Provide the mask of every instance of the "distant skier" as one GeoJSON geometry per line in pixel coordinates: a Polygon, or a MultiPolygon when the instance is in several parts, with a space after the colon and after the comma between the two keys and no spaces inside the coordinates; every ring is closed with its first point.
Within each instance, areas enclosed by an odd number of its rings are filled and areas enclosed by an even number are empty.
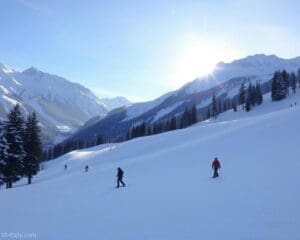
{"type": "Polygon", "coordinates": [[[87,164],[85,167],[85,172],[88,172],[89,166],[87,164]]]}
{"type": "Polygon", "coordinates": [[[119,167],[117,169],[118,173],[117,171],[117,177],[116,175],[117,179],[117,184],[116,188],[119,188],[120,186],[120,182],[124,188],[126,186],[124,182],[123,181],[123,177],[124,173],[122,169],[119,167]]]}
{"type": "Polygon", "coordinates": [[[212,163],[212,167],[214,171],[213,179],[214,178],[219,177],[218,170],[219,169],[221,168],[221,165],[217,157],[216,157],[212,163]]]}
{"type": "Polygon", "coordinates": [[[65,165],[64,168],[65,172],[67,169],[67,165],[65,165]]]}

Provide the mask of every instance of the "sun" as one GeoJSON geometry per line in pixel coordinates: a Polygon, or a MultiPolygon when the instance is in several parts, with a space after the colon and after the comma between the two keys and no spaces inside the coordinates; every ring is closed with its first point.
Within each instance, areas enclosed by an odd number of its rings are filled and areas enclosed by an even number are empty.
{"type": "Polygon", "coordinates": [[[221,43],[209,41],[205,41],[200,38],[189,38],[185,43],[181,50],[177,61],[175,65],[173,81],[173,85],[177,87],[187,82],[199,77],[203,76],[208,75],[213,72],[218,62],[226,60],[231,58],[235,52],[228,44],[221,43]]]}

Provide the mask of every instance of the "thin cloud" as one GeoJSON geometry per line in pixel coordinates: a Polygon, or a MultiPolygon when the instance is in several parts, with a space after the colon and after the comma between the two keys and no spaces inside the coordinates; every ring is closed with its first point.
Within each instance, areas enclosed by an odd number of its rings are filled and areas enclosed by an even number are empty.
{"type": "Polygon", "coordinates": [[[19,0],[17,1],[25,7],[35,11],[36,12],[40,13],[40,14],[48,16],[51,15],[51,11],[50,9],[46,7],[41,5],[41,4],[36,1],[32,0],[19,0]]]}

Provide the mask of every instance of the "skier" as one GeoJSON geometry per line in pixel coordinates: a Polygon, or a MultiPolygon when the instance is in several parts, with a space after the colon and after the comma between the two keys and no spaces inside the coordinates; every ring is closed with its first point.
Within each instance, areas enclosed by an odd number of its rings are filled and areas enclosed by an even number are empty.
{"type": "Polygon", "coordinates": [[[67,169],[67,165],[64,166],[65,172],[67,169]]]}
{"type": "Polygon", "coordinates": [[[124,182],[123,181],[123,177],[124,173],[122,169],[119,167],[117,169],[118,173],[117,171],[117,177],[116,175],[117,179],[117,184],[116,188],[119,188],[120,187],[120,183],[122,183],[123,188],[124,187],[126,186],[124,182]]]}
{"type": "Polygon", "coordinates": [[[89,168],[87,164],[85,167],[85,172],[89,172],[88,171],[89,168]]]}
{"type": "Polygon", "coordinates": [[[212,168],[214,169],[214,173],[213,178],[219,177],[218,170],[220,167],[221,169],[221,165],[217,157],[216,157],[212,163],[212,168]]]}

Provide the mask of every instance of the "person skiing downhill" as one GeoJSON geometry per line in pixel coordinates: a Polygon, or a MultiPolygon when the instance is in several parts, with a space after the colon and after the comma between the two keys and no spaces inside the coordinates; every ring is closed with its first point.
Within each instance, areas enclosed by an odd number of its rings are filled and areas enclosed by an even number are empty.
{"type": "Polygon", "coordinates": [[[117,184],[116,188],[119,188],[120,186],[120,182],[124,188],[126,186],[124,182],[123,181],[123,177],[124,173],[122,169],[119,167],[117,169],[118,173],[117,171],[117,177],[116,175],[117,179],[117,184]]]}
{"type": "Polygon", "coordinates": [[[87,164],[85,167],[85,172],[89,172],[88,171],[89,168],[87,164]]]}
{"type": "Polygon", "coordinates": [[[212,163],[212,167],[214,171],[213,179],[214,178],[219,177],[218,170],[219,169],[221,168],[221,165],[217,157],[216,157],[212,163]]]}

